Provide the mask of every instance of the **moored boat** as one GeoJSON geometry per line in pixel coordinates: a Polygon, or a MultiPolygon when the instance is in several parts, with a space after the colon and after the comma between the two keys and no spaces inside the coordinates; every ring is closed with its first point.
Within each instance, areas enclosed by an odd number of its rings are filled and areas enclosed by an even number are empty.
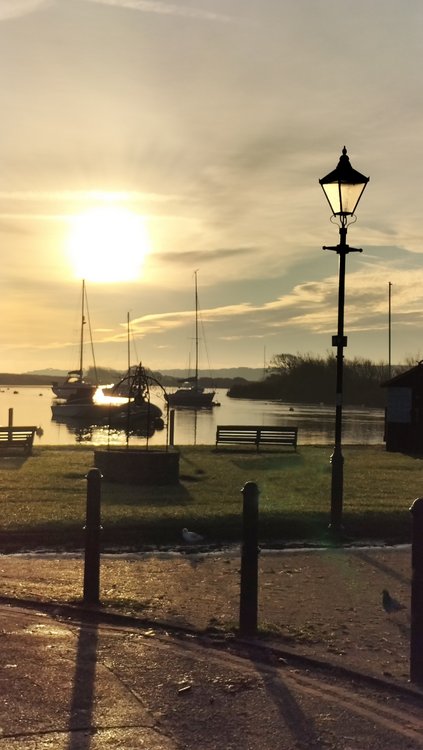
{"type": "Polygon", "coordinates": [[[156,424],[162,426],[162,411],[160,407],[151,401],[150,392],[150,381],[156,385],[160,385],[155,379],[148,375],[141,363],[136,366],[129,367],[126,375],[109,391],[111,399],[115,398],[119,398],[122,403],[120,408],[113,411],[109,416],[109,422],[111,426],[120,426],[131,428],[144,421],[156,421],[156,424]],[[125,396],[119,396],[119,394],[125,394],[125,396]]]}
{"type": "Polygon", "coordinates": [[[76,398],[89,399],[93,397],[97,389],[98,384],[94,384],[85,380],[83,376],[84,337],[84,328],[86,324],[86,319],[85,312],[88,307],[85,280],[82,280],[81,315],[81,322],[79,346],[79,368],[69,371],[67,377],[62,381],[53,381],[52,388],[53,393],[57,398],[62,399],[76,398]]]}
{"type": "MultiPolygon", "coordinates": [[[[127,387],[128,396],[124,397],[116,395],[105,395],[100,387],[96,388],[94,394],[82,395],[77,394],[69,396],[66,400],[56,400],[51,406],[53,419],[60,421],[71,420],[77,420],[86,424],[108,425],[115,428],[130,429],[143,422],[154,424],[162,417],[162,411],[160,407],[151,401],[145,372],[141,364],[121,381],[122,385],[126,380],[130,381],[127,387]]],[[[116,384],[117,392],[120,384],[116,384]]]]}
{"type": "Polygon", "coordinates": [[[111,399],[103,403],[97,403],[92,400],[85,400],[81,398],[71,398],[65,401],[57,400],[51,407],[53,420],[63,421],[67,419],[80,421],[88,424],[107,425],[124,428],[128,423],[130,427],[138,422],[150,420],[154,421],[162,416],[162,411],[156,404],[152,403],[139,404],[125,403],[111,399]]]}
{"type": "Polygon", "coordinates": [[[97,386],[84,380],[82,374],[82,370],[69,371],[69,372],[65,380],[61,382],[56,381],[52,383],[52,391],[57,398],[66,399],[72,396],[81,396],[79,397],[93,396],[97,388],[97,386]]]}
{"type": "Polygon", "coordinates": [[[176,391],[167,394],[166,399],[169,406],[176,406],[196,408],[206,407],[210,407],[214,406],[214,401],[215,391],[205,391],[203,387],[198,384],[198,382],[190,383],[189,381],[185,381],[176,391]]]}
{"type": "Polygon", "coordinates": [[[205,390],[199,383],[199,345],[198,322],[198,299],[197,270],[194,275],[195,281],[195,371],[193,376],[185,379],[177,390],[166,394],[165,398],[169,406],[174,407],[199,408],[210,408],[214,406],[214,402],[215,390],[205,390]]]}

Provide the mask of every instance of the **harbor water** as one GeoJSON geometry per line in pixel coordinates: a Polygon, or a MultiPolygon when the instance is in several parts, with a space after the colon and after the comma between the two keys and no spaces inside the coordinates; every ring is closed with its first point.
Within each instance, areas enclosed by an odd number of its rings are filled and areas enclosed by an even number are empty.
{"type": "MultiPolygon", "coordinates": [[[[228,398],[226,389],[217,389],[215,399],[221,405],[202,410],[175,409],[175,445],[214,445],[217,425],[264,425],[297,426],[299,445],[332,445],[334,437],[335,408],[329,405],[292,404],[281,402],[228,398]]],[[[0,422],[5,427],[8,423],[10,410],[13,410],[13,424],[18,425],[34,425],[40,428],[33,445],[72,445],[78,443],[97,445],[126,445],[127,439],[124,431],[111,431],[106,427],[82,426],[75,422],[58,422],[52,419],[51,408],[53,395],[50,387],[12,386],[0,389],[0,422]]],[[[382,409],[343,407],[343,444],[383,444],[384,414],[382,409]]],[[[166,445],[167,431],[166,427],[148,438],[148,444],[153,446],[166,445]]],[[[160,406],[166,420],[166,406],[158,391],[152,391],[152,400],[160,406]]],[[[146,445],[147,438],[130,436],[129,445],[146,445]]]]}

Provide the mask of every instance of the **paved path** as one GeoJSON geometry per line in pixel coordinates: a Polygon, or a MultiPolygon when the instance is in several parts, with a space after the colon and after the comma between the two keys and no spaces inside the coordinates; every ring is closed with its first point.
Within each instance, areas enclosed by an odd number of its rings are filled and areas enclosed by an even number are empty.
{"type": "Polygon", "coordinates": [[[157,630],[80,621],[25,608],[2,606],[0,610],[1,653],[0,750],[140,750],[224,749],[273,750],[317,748],[347,750],[423,748],[422,700],[406,693],[343,678],[327,672],[311,671],[281,658],[276,653],[249,645],[222,644],[213,646],[193,638],[173,637],[157,630]]]}
{"type": "MultiPolygon", "coordinates": [[[[409,676],[410,592],[410,547],[398,548],[302,550],[298,549],[279,552],[262,552],[259,558],[259,625],[262,632],[275,635],[282,644],[303,654],[331,661],[381,677],[390,677],[406,684],[409,676]],[[405,608],[391,616],[382,607],[382,591],[385,587],[405,608]]],[[[210,554],[151,554],[127,556],[102,556],[100,595],[105,608],[129,613],[154,623],[166,623],[188,629],[202,630],[212,628],[227,631],[237,627],[239,621],[240,563],[239,551],[210,554]]],[[[0,596],[8,596],[66,603],[82,600],[83,556],[29,556],[0,556],[0,596]]]]}

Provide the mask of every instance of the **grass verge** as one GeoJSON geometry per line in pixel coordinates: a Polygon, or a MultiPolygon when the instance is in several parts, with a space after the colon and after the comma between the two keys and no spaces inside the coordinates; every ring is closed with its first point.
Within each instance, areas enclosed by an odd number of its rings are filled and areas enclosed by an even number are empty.
{"type": "MultiPolygon", "coordinates": [[[[181,450],[179,485],[147,487],[102,482],[102,517],[104,545],[141,548],[150,545],[163,546],[181,544],[181,527],[193,528],[213,544],[237,542],[241,539],[242,488],[246,481],[256,481],[260,489],[260,540],[263,545],[302,540],[315,543],[326,540],[329,520],[331,471],[328,447],[305,446],[294,452],[269,451],[256,454],[254,450],[217,450],[212,446],[183,446],[181,450]]],[[[93,448],[76,446],[70,448],[50,447],[36,448],[31,458],[0,458],[0,543],[3,552],[37,547],[75,549],[84,545],[83,528],[85,522],[86,474],[93,464],[93,448]]],[[[353,540],[378,540],[394,543],[410,541],[411,522],[410,504],[421,493],[423,460],[386,452],[383,447],[355,447],[344,448],[344,524],[347,535],[353,540]]]]}

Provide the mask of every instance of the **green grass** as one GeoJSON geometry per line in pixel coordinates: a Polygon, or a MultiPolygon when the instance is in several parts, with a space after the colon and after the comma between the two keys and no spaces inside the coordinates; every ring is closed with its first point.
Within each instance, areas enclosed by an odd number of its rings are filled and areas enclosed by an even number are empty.
{"type": "MultiPolygon", "coordinates": [[[[268,451],[257,454],[252,450],[215,450],[213,446],[185,447],[181,449],[179,486],[145,487],[102,482],[102,508],[103,542],[107,547],[118,546],[171,545],[180,543],[182,526],[192,528],[205,535],[207,541],[220,543],[240,541],[241,536],[242,488],[246,481],[256,481],[260,490],[260,540],[262,544],[304,540],[315,543],[326,538],[330,512],[330,448],[306,446],[295,452],[268,451]]],[[[40,546],[74,548],[83,547],[87,483],[86,474],[93,464],[93,450],[79,446],[72,448],[37,448],[31,458],[0,458],[0,542],[2,551],[40,546]]],[[[344,451],[344,524],[348,537],[359,540],[409,541],[411,524],[410,504],[421,493],[423,464],[421,459],[386,452],[383,447],[346,447],[344,451]]]]}

